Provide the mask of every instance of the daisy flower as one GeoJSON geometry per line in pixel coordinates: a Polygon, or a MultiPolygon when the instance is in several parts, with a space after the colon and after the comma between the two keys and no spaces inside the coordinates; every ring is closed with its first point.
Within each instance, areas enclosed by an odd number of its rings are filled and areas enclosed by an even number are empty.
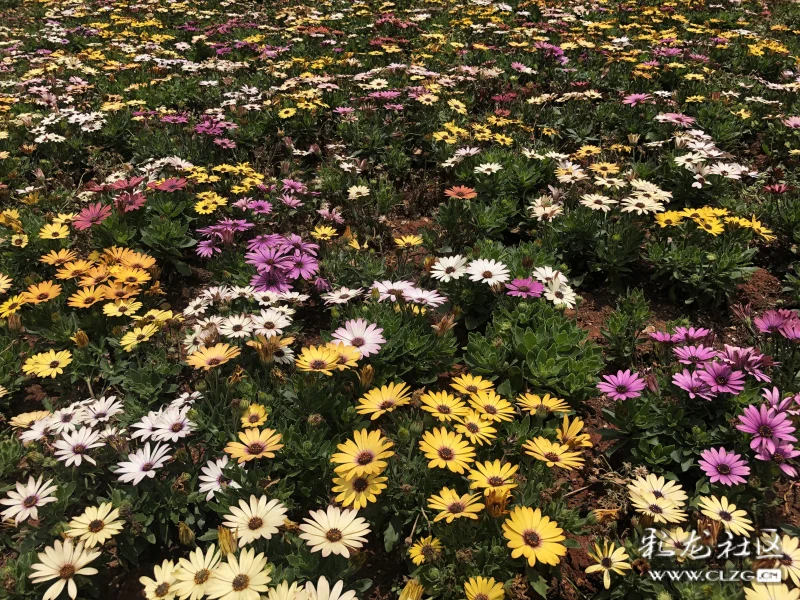
{"type": "Polygon", "coordinates": [[[348,507],[352,505],[354,509],[358,510],[377,500],[377,496],[387,487],[385,483],[388,479],[387,477],[382,477],[376,474],[371,474],[358,477],[354,477],[348,480],[341,477],[334,477],[333,481],[334,485],[332,491],[337,494],[335,501],[341,503],[344,507],[348,507]]]}
{"type": "Polygon", "coordinates": [[[469,402],[472,407],[483,415],[486,419],[497,422],[510,421],[515,417],[515,411],[512,405],[500,396],[493,390],[484,390],[471,395],[469,402]]]}
{"type": "Polygon", "coordinates": [[[698,463],[701,468],[710,479],[711,483],[719,483],[729,486],[746,483],[746,479],[743,476],[749,475],[750,471],[746,461],[742,460],[741,455],[726,451],[725,448],[716,449],[712,448],[704,450],[698,463]]]}
{"type": "Polygon", "coordinates": [[[243,314],[239,315],[235,315],[225,318],[219,327],[219,334],[225,337],[237,339],[246,338],[253,334],[254,324],[249,315],[243,314]]]}
{"type": "Polygon", "coordinates": [[[466,270],[471,281],[482,282],[492,286],[498,283],[503,283],[509,280],[509,270],[503,263],[489,259],[477,259],[470,262],[466,270]]]}
{"type": "Polygon", "coordinates": [[[431,269],[431,277],[445,283],[453,280],[457,280],[467,273],[467,259],[460,255],[452,255],[454,256],[441,257],[437,259],[431,269]]]}
{"type": "Polygon", "coordinates": [[[464,435],[474,444],[482,445],[487,444],[496,437],[497,430],[492,426],[492,422],[486,415],[474,410],[469,410],[463,415],[455,419],[459,422],[454,426],[456,431],[464,435]]]}
{"type": "Polygon", "coordinates": [[[563,531],[556,522],[552,521],[546,516],[542,516],[540,509],[533,509],[529,507],[516,507],[510,514],[503,524],[504,537],[508,540],[507,546],[512,550],[511,555],[514,559],[524,557],[532,568],[537,561],[549,565],[556,565],[567,552],[566,547],[561,543],[565,538],[563,531]]]}
{"type": "Polygon", "coordinates": [[[306,583],[304,590],[307,600],[356,600],[356,591],[347,591],[343,593],[344,582],[340,580],[331,587],[327,579],[322,575],[315,585],[310,581],[306,583]]]}
{"type": "Polygon", "coordinates": [[[611,582],[611,571],[619,575],[624,575],[624,570],[631,570],[630,558],[623,546],[616,548],[614,541],[609,544],[608,540],[604,540],[602,550],[596,542],[594,545],[594,552],[588,552],[589,556],[597,563],[584,569],[586,573],[603,572],[603,580],[605,589],[609,589],[611,582]]]}
{"type": "Polygon", "coordinates": [[[537,415],[541,418],[553,413],[564,413],[572,411],[570,407],[563,399],[552,397],[547,393],[543,397],[536,394],[525,393],[517,397],[516,402],[518,406],[522,409],[533,415],[537,415]]]}
{"type": "Polygon", "coordinates": [[[175,580],[174,584],[171,588],[180,599],[200,600],[207,594],[209,581],[221,559],[221,554],[212,543],[204,554],[202,548],[197,548],[186,558],[181,558],[173,575],[175,580]]]}
{"type": "Polygon", "coordinates": [[[464,589],[466,594],[467,600],[501,600],[504,596],[504,588],[502,582],[495,582],[495,578],[486,578],[479,576],[477,577],[471,577],[464,585],[464,589]]]}
{"type": "Polygon", "coordinates": [[[366,536],[371,532],[367,521],[358,516],[358,511],[330,506],[326,510],[310,511],[310,518],[305,518],[303,523],[298,527],[302,532],[299,537],[304,540],[311,548],[311,553],[321,551],[323,558],[333,554],[340,555],[349,558],[351,550],[360,549],[367,540],[366,536]]]}
{"type": "Polygon", "coordinates": [[[267,592],[271,580],[270,573],[271,568],[268,564],[266,556],[262,553],[256,555],[253,549],[243,549],[237,558],[234,554],[229,554],[225,562],[220,564],[212,571],[212,575],[205,585],[207,597],[211,600],[219,598],[223,600],[259,600],[261,594],[267,592]]]}
{"type": "Polygon", "coordinates": [[[558,307],[564,307],[568,309],[573,309],[576,303],[577,297],[573,289],[564,283],[551,282],[545,286],[544,297],[548,300],[552,302],[558,307]]]}
{"type": "Polygon", "coordinates": [[[464,402],[457,398],[453,395],[445,391],[438,392],[427,392],[420,397],[421,406],[422,410],[430,413],[441,422],[446,422],[466,415],[469,410],[464,402]]]}
{"type": "Polygon", "coordinates": [[[55,442],[54,447],[56,448],[55,455],[59,461],[64,461],[67,467],[73,465],[80,466],[84,459],[94,465],[96,465],[96,461],[87,454],[88,450],[103,446],[104,444],[99,432],[93,430],[89,427],[83,427],[79,430],[71,433],[65,431],[62,435],[62,439],[55,442]]]}
{"type": "Polygon", "coordinates": [[[212,347],[204,347],[194,352],[187,357],[186,361],[189,366],[207,371],[213,368],[223,365],[240,354],[240,349],[224,343],[219,343],[212,347]]]}
{"type": "Polygon", "coordinates": [[[86,550],[82,542],[75,543],[70,538],[63,542],[56,540],[53,545],[45,548],[44,552],[38,553],[40,563],[32,564],[30,578],[35,584],[56,579],[58,580],[49,587],[42,597],[42,600],[53,600],[58,597],[66,585],[69,597],[75,600],[77,594],[76,575],[87,576],[98,574],[98,569],[86,566],[100,556],[101,552],[86,550]]]}
{"type": "Polygon", "coordinates": [[[393,412],[397,407],[408,405],[410,401],[410,390],[404,382],[398,383],[391,383],[378,388],[374,388],[362,396],[359,400],[358,413],[364,415],[370,415],[370,420],[375,420],[384,414],[393,412]]]}
{"type": "Polygon", "coordinates": [[[361,296],[363,291],[362,288],[350,289],[346,287],[342,287],[337,290],[324,294],[321,296],[325,301],[326,305],[336,304],[337,305],[345,304],[354,298],[361,296]]]}
{"type": "Polygon", "coordinates": [[[275,452],[281,449],[284,445],[280,443],[282,435],[269,428],[262,430],[251,428],[239,433],[238,436],[240,442],[229,442],[225,447],[224,451],[241,464],[264,457],[271,458],[275,458],[275,452]]]}
{"type": "Polygon", "coordinates": [[[0,500],[0,504],[10,506],[2,512],[3,519],[14,518],[16,525],[30,518],[34,520],[38,520],[38,508],[52,502],[56,502],[57,498],[53,497],[52,493],[58,489],[51,479],[43,483],[41,475],[37,480],[30,476],[26,485],[16,482],[16,490],[9,491],[7,498],[0,500]]]}
{"type": "Polygon", "coordinates": [[[187,416],[187,412],[192,408],[188,406],[181,409],[176,408],[172,408],[162,413],[154,430],[152,436],[155,441],[164,441],[175,442],[189,435],[194,429],[194,425],[187,416]]]}
{"type": "Polygon", "coordinates": [[[474,394],[482,391],[491,389],[494,387],[493,383],[478,376],[473,376],[469,374],[465,374],[454,378],[449,386],[463,394],[474,394]]]}
{"type": "Polygon", "coordinates": [[[468,478],[471,480],[470,489],[484,489],[484,495],[488,496],[493,491],[507,491],[517,487],[514,477],[520,466],[502,462],[499,459],[494,461],[476,462],[472,470],[469,471],[468,478]]]}
{"type": "Polygon", "coordinates": [[[206,501],[212,500],[218,491],[224,491],[228,486],[235,489],[240,489],[240,485],[226,476],[224,472],[229,462],[229,458],[225,456],[216,460],[209,460],[201,470],[199,492],[202,493],[206,492],[206,501]]]}
{"type": "Polygon", "coordinates": [[[354,319],[346,322],[344,326],[336,330],[332,335],[333,338],[342,342],[347,345],[357,348],[360,352],[362,357],[367,357],[378,352],[380,347],[387,342],[382,335],[383,329],[376,326],[376,324],[370,323],[364,319],[354,319]]]}
{"type": "Polygon", "coordinates": [[[546,463],[547,467],[551,468],[557,466],[567,470],[571,470],[577,468],[582,468],[584,464],[584,460],[580,452],[572,451],[569,446],[552,442],[546,438],[540,436],[526,442],[523,446],[526,454],[546,463]]]}
{"type": "Polygon", "coordinates": [[[388,466],[385,459],[394,455],[392,449],[394,443],[382,436],[380,431],[369,432],[366,428],[362,430],[354,432],[353,439],[337,445],[339,451],[331,456],[331,463],[337,465],[334,470],[339,476],[347,479],[380,473],[388,466]]]}
{"type": "Polygon", "coordinates": [[[735,535],[740,535],[746,537],[750,536],[750,531],[753,531],[752,521],[746,518],[748,514],[743,510],[737,510],[736,506],[728,501],[726,497],[718,498],[714,496],[702,497],[698,500],[702,514],[713,520],[721,522],[726,530],[735,535]]]}
{"type": "Polygon", "coordinates": [[[596,386],[602,392],[608,394],[611,399],[619,401],[635,398],[641,396],[641,392],[645,387],[645,382],[640,377],[638,373],[629,370],[623,371],[619,370],[616,375],[603,375],[603,381],[596,386]]]}
{"type": "Polygon", "coordinates": [[[441,556],[443,549],[443,544],[439,539],[432,536],[427,536],[418,540],[409,548],[408,552],[414,564],[418,566],[424,563],[431,563],[441,556]]]}
{"type": "Polygon", "coordinates": [[[87,548],[103,544],[114,536],[121,532],[124,526],[124,521],[119,518],[119,510],[114,508],[112,502],[106,502],[97,507],[88,507],[83,514],[69,522],[69,528],[66,533],[72,538],[77,538],[84,542],[87,548]]]}
{"type": "Polygon", "coordinates": [[[236,532],[240,548],[258,539],[271,539],[272,535],[278,532],[278,528],[284,524],[287,510],[285,506],[276,499],[268,500],[265,495],[258,498],[254,495],[250,495],[249,503],[240,498],[238,507],[234,506],[229,507],[230,514],[225,515],[223,525],[236,532]]]}
{"type": "Polygon", "coordinates": [[[118,477],[119,481],[126,483],[130,482],[134,485],[138,485],[145,477],[154,478],[156,469],[161,468],[171,457],[168,453],[170,449],[168,445],[157,444],[152,449],[148,441],[143,448],[138,450],[134,453],[128,455],[128,461],[124,461],[117,464],[117,469],[115,473],[118,477]]]}
{"type": "Polygon", "coordinates": [[[428,500],[428,506],[433,510],[439,511],[433,521],[436,522],[443,520],[450,524],[454,519],[467,518],[473,520],[477,520],[477,514],[486,506],[478,501],[481,497],[480,494],[468,494],[460,495],[454,490],[444,486],[438,495],[432,495],[428,500]]]}
{"type": "Polygon", "coordinates": [[[419,444],[419,448],[429,460],[428,468],[446,468],[456,473],[464,473],[470,463],[474,461],[475,453],[474,448],[467,443],[460,434],[449,432],[444,427],[424,432],[419,444]]]}

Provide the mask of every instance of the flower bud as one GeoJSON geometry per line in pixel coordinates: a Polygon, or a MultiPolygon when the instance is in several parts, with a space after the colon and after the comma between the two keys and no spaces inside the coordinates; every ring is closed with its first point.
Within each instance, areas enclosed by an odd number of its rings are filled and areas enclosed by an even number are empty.
{"type": "Polygon", "coordinates": [[[363,390],[367,390],[371,385],[373,381],[374,375],[374,368],[370,365],[366,365],[360,370],[359,377],[360,383],[363,390]]]}
{"type": "Polygon", "coordinates": [[[195,535],[191,528],[184,522],[180,521],[178,524],[179,535],[179,539],[180,543],[187,546],[193,544],[195,539],[195,535]]]}
{"type": "Polygon", "coordinates": [[[223,526],[218,526],[218,538],[219,548],[222,554],[226,556],[237,551],[237,541],[235,533],[229,529],[223,526]]]}
{"type": "Polygon", "coordinates": [[[87,334],[82,330],[78,330],[75,334],[71,339],[79,348],[83,348],[87,347],[89,343],[89,339],[87,334]]]}
{"type": "Polygon", "coordinates": [[[399,600],[420,600],[424,591],[424,589],[416,579],[410,579],[406,584],[400,594],[399,600]]]}
{"type": "Polygon", "coordinates": [[[22,329],[22,325],[20,315],[15,313],[7,316],[7,324],[10,331],[15,334],[19,333],[22,329]]]}

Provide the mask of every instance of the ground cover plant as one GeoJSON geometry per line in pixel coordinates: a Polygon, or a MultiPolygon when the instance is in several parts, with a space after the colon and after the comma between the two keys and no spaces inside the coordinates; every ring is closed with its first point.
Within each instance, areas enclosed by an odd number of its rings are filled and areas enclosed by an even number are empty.
{"type": "Polygon", "coordinates": [[[796,600],[800,599],[800,270],[796,253],[800,234],[800,8],[796,2],[739,0],[611,1],[371,0],[367,2],[115,0],[0,0],[0,598],[311,600],[697,599],[796,600]]]}

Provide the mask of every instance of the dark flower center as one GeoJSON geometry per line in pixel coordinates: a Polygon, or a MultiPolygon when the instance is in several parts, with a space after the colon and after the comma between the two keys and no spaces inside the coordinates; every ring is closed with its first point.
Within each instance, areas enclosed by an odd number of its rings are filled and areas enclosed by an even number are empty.
{"type": "Polygon", "coordinates": [[[461,502],[454,502],[448,506],[448,511],[452,514],[459,514],[465,511],[465,505],[461,502]]]}
{"type": "Polygon", "coordinates": [[[396,403],[392,400],[384,400],[378,407],[382,410],[386,410],[393,407],[396,403]]]}
{"type": "Polygon", "coordinates": [[[81,454],[85,453],[86,449],[86,447],[82,444],[76,444],[72,449],[74,454],[81,454]]]}
{"type": "Polygon", "coordinates": [[[727,522],[732,520],[732,516],[729,512],[725,511],[720,511],[719,514],[720,519],[727,522]]]}
{"type": "Polygon", "coordinates": [[[454,459],[454,451],[450,448],[445,447],[439,449],[438,453],[441,459],[447,461],[454,459]]]}
{"type": "Polygon", "coordinates": [[[731,468],[728,464],[722,463],[717,466],[717,470],[719,474],[726,475],[730,474],[731,472],[731,468]]]}
{"type": "Polygon", "coordinates": [[[99,519],[95,519],[90,522],[87,528],[88,528],[89,532],[93,533],[97,533],[103,530],[104,526],[104,521],[99,519]]]}
{"type": "Polygon", "coordinates": [[[34,495],[26,497],[23,501],[23,507],[28,508],[30,508],[36,505],[38,501],[38,497],[34,495]]]}
{"type": "Polygon", "coordinates": [[[535,532],[531,531],[527,531],[522,535],[522,539],[525,544],[530,547],[533,548],[539,547],[541,543],[541,539],[539,535],[535,532]]]}
{"type": "Polygon", "coordinates": [[[367,342],[363,339],[365,338],[357,337],[351,341],[351,345],[357,348],[358,348],[362,346],[367,342]]]}
{"type": "Polygon", "coordinates": [[[626,385],[620,384],[616,386],[615,391],[618,393],[623,393],[627,392],[628,389],[626,385]]]}
{"type": "Polygon", "coordinates": [[[238,574],[232,581],[232,587],[234,591],[241,591],[247,589],[249,585],[249,576],[242,574],[238,574]]]}
{"type": "Polygon", "coordinates": [[[153,469],[154,465],[154,464],[149,462],[142,465],[141,469],[143,472],[147,472],[153,469]]]}
{"type": "Polygon", "coordinates": [[[327,365],[325,361],[321,360],[313,360],[310,365],[312,370],[320,370],[324,369],[327,365]]]}
{"type": "Polygon", "coordinates": [[[763,425],[758,428],[758,435],[761,437],[768,438],[772,437],[773,433],[773,431],[771,427],[767,425],[763,425]]]}
{"type": "Polygon", "coordinates": [[[71,579],[74,575],[76,570],[74,566],[70,564],[60,567],[59,576],[62,579],[71,579]]]}
{"type": "Polygon", "coordinates": [[[604,557],[601,561],[601,566],[602,566],[606,569],[610,569],[612,566],[612,560],[608,557],[604,557]]]}
{"type": "Polygon", "coordinates": [[[254,517],[249,520],[248,525],[249,529],[252,530],[256,530],[262,527],[263,525],[263,520],[258,517],[254,517]]]}
{"type": "Polygon", "coordinates": [[[52,369],[58,368],[60,366],[60,362],[57,360],[50,362],[49,367],[52,369]]]}
{"type": "Polygon", "coordinates": [[[438,405],[437,407],[437,411],[441,414],[450,414],[451,410],[449,406],[445,405],[438,405]]]}
{"type": "Polygon", "coordinates": [[[260,454],[264,452],[265,448],[264,444],[258,442],[254,442],[247,447],[249,453],[256,455],[260,454]]]}
{"type": "Polygon", "coordinates": [[[499,476],[495,475],[496,476],[490,476],[487,480],[487,482],[490,486],[495,487],[503,485],[505,482],[503,478],[499,476]]]}
{"type": "Polygon", "coordinates": [[[332,543],[339,542],[342,538],[342,534],[340,530],[335,528],[331,528],[326,534],[326,539],[332,543]]]}
{"type": "Polygon", "coordinates": [[[169,583],[162,583],[158,586],[157,586],[154,592],[155,596],[160,598],[165,597],[169,593],[170,585],[169,583]]]}
{"type": "Polygon", "coordinates": [[[352,489],[357,492],[361,492],[365,491],[368,487],[368,483],[367,479],[363,478],[356,478],[352,484],[352,489]]]}
{"type": "Polygon", "coordinates": [[[356,460],[357,464],[361,466],[365,466],[371,463],[374,459],[374,454],[369,451],[362,451],[357,455],[356,460]]]}
{"type": "Polygon", "coordinates": [[[205,583],[209,579],[210,575],[210,571],[207,569],[201,569],[196,572],[194,577],[194,581],[196,585],[201,585],[205,583]]]}
{"type": "Polygon", "coordinates": [[[543,455],[548,461],[553,462],[559,462],[561,457],[557,454],[553,452],[548,452],[543,455]]]}
{"type": "Polygon", "coordinates": [[[480,429],[480,428],[477,424],[473,422],[468,422],[465,426],[468,431],[473,434],[479,433],[480,429]]]}
{"type": "Polygon", "coordinates": [[[492,272],[487,270],[482,273],[482,277],[486,279],[490,279],[493,277],[493,273],[492,272]]]}
{"type": "Polygon", "coordinates": [[[653,504],[648,507],[650,512],[654,514],[662,514],[663,510],[660,506],[656,504],[653,504]]]}

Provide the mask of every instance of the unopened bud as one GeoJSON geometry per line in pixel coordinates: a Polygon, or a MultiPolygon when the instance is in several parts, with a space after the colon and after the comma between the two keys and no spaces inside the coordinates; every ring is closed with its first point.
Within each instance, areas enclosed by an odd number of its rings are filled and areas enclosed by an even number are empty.
{"type": "Polygon", "coordinates": [[[10,331],[15,334],[19,333],[22,329],[22,325],[20,315],[15,313],[8,316],[7,320],[7,324],[10,331]]]}
{"type": "Polygon", "coordinates": [[[71,338],[74,342],[79,348],[83,348],[87,347],[89,343],[89,339],[87,334],[82,330],[78,330],[75,335],[71,338]]]}
{"type": "Polygon", "coordinates": [[[235,533],[229,529],[223,526],[218,526],[218,536],[219,548],[222,554],[226,556],[237,551],[237,541],[235,533]]]}
{"type": "Polygon", "coordinates": [[[180,521],[178,524],[179,534],[179,539],[180,543],[187,546],[193,544],[195,539],[195,535],[191,528],[184,522],[180,521]]]}
{"type": "Polygon", "coordinates": [[[374,377],[374,368],[370,365],[365,365],[361,370],[359,374],[360,383],[363,390],[367,390],[371,385],[373,381],[374,377]]]}

